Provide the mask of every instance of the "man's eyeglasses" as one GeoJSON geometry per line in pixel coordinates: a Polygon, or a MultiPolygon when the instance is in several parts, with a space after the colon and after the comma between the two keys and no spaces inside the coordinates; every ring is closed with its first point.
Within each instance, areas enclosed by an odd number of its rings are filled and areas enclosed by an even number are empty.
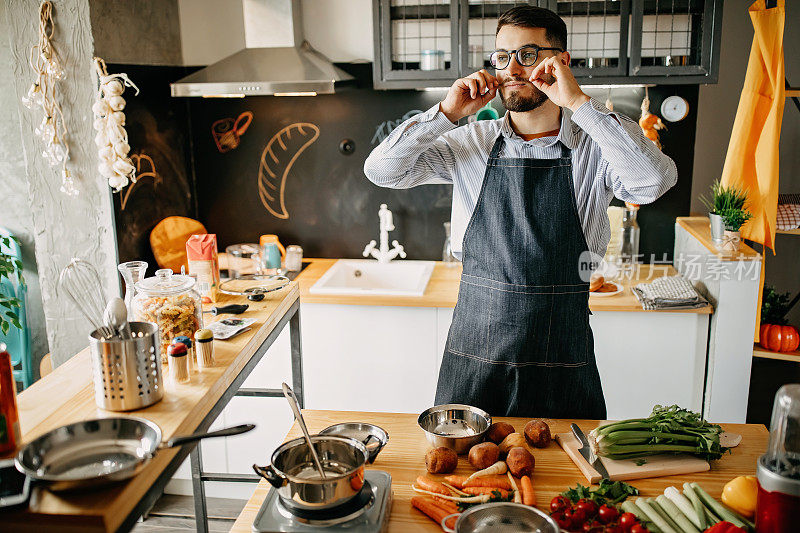
{"type": "Polygon", "coordinates": [[[538,59],[539,52],[543,50],[552,50],[561,52],[565,51],[561,48],[547,47],[539,47],[540,46],[524,46],[516,50],[508,50],[499,49],[493,52],[490,57],[491,64],[495,69],[500,70],[507,68],[510,63],[512,55],[516,55],[516,60],[521,66],[528,67],[535,65],[538,59]]]}

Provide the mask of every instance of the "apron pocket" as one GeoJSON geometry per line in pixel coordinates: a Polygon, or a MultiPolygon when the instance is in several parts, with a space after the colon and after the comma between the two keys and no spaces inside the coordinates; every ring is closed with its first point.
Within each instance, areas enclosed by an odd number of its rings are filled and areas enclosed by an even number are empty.
{"type": "Polygon", "coordinates": [[[459,293],[453,316],[453,320],[448,335],[446,349],[457,355],[464,355],[486,359],[489,355],[487,350],[489,321],[491,317],[487,316],[490,303],[492,290],[487,287],[470,283],[466,284],[462,282],[460,286],[459,293]]]}
{"type": "Polygon", "coordinates": [[[553,336],[552,327],[552,311],[553,301],[552,287],[543,287],[535,289],[536,293],[531,293],[531,289],[510,285],[505,288],[492,290],[491,304],[487,310],[491,315],[491,324],[489,328],[487,348],[491,362],[516,366],[545,365],[552,362],[549,353],[549,345],[553,336]]]}
{"type": "Polygon", "coordinates": [[[590,341],[589,328],[588,291],[573,292],[576,288],[572,286],[558,287],[557,285],[554,289],[554,297],[552,309],[552,325],[548,356],[551,362],[564,366],[578,366],[587,364],[590,360],[590,351],[594,348],[590,341]]]}

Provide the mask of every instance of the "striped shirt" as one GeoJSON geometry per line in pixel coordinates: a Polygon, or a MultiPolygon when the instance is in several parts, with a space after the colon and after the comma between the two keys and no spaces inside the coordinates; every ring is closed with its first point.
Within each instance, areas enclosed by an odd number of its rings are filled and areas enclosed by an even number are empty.
{"type": "Polygon", "coordinates": [[[485,173],[488,156],[497,137],[501,134],[506,138],[500,157],[545,159],[561,157],[559,141],[571,150],[573,187],[580,220],[590,251],[603,256],[610,239],[610,226],[606,211],[613,196],[627,202],[645,204],[653,202],[677,182],[677,171],[674,162],[645,137],[637,123],[625,116],[610,111],[598,101],[591,99],[574,113],[562,107],[561,127],[557,136],[542,137],[526,141],[516,134],[510,126],[508,114],[497,120],[480,121],[457,127],[439,111],[439,104],[422,113],[410,118],[398,127],[373,150],[365,162],[364,171],[369,180],[380,186],[394,188],[408,188],[424,184],[452,184],[451,242],[454,255],[460,259],[464,234],[478,199],[485,173]]]}

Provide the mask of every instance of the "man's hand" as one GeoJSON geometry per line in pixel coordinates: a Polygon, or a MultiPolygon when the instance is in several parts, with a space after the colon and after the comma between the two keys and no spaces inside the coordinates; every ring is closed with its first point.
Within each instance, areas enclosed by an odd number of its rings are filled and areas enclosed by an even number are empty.
{"type": "Polygon", "coordinates": [[[574,112],[584,103],[589,101],[589,97],[582,91],[569,67],[557,57],[553,56],[545,59],[534,69],[529,79],[534,86],[546,94],[549,99],[558,106],[568,108],[574,112]]]}
{"type": "Polygon", "coordinates": [[[465,77],[456,80],[449,90],[445,98],[440,104],[440,109],[451,122],[455,123],[460,119],[476,112],[493,99],[500,84],[498,80],[484,69],[465,77]]]}

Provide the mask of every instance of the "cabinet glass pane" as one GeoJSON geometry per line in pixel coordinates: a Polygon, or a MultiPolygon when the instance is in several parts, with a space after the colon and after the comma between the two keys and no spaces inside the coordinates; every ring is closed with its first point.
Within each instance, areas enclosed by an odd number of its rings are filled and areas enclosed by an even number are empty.
{"type": "Polygon", "coordinates": [[[451,43],[452,37],[451,2],[447,0],[390,0],[391,44],[391,70],[396,71],[418,70],[439,71],[450,68],[452,57],[451,43]]]}
{"type": "Polygon", "coordinates": [[[528,1],[469,0],[468,5],[469,14],[468,23],[467,68],[467,74],[485,68],[491,68],[489,57],[495,48],[495,38],[498,19],[501,14],[515,6],[527,4],[549,7],[549,0],[528,1]]]}
{"type": "Polygon", "coordinates": [[[705,7],[705,0],[649,0],[644,2],[641,33],[641,66],[680,66],[701,64],[701,35],[704,21],[705,7]]]}
{"type": "Polygon", "coordinates": [[[566,21],[568,35],[568,50],[571,55],[571,67],[598,69],[604,67],[617,68],[620,64],[620,48],[622,25],[628,25],[627,15],[623,21],[623,14],[628,15],[619,1],[584,1],[558,0],[557,5],[558,14],[566,21]]]}

